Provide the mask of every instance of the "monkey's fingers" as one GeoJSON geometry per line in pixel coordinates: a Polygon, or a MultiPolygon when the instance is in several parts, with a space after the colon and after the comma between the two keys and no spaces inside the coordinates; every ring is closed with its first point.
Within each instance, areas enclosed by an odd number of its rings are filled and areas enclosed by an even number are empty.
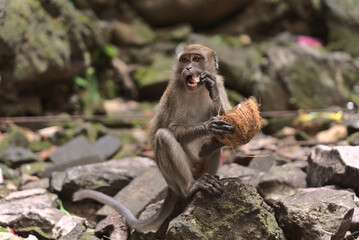
{"type": "Polygon", "coordinates": [[[212,121],[212,123],[219,125],[226,125],[230,126],[232,125],[228,122],[223,120],[216,119],[218,118],[213,118],[212,121]]]}
{"type": "Polygon", "coordinates": [[[213,81],[215,82],[216,81],[216,77],[212,74],[207,71],[203,71],[200,75],[200,79],[204,79],[208,78],[213,81]]]}
{"type": "Polygon", "coordinates": [[[221,134],[233,134],[235,132],[235,128],[231,126],[225,125],[221,126],[214,124],[211,126],[213,127],[212,130],[214,133],[221,134]]]}
{"type": "Polygon", "coordinates": [[[215,177],[207,173],[205,173],[194,183],[193,190],[197,191],[200,190],[208,193],[212,195],[218,195],[222,193],[223,193],[223,189],[218,179],[215,177]]]}

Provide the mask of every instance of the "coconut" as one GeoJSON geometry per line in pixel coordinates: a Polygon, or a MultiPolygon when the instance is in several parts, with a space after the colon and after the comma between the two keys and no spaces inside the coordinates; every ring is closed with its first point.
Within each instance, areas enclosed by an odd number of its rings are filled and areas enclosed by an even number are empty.
{"type": "Polygon", "coordinates": [[[243,145],[247,143],[259,132],[261,128],[260,119],[261,119],[259,114],[258,105],[253,97],[245,100],[239,104],[227,113],[227,114],[217,117],[221,120],[227,121],[229,123],[235,128],[235,132],[232,134],[224,134],[223,137],[219,136],[214,136],[217,140],[227,146],[238,146],[243,145]]]}

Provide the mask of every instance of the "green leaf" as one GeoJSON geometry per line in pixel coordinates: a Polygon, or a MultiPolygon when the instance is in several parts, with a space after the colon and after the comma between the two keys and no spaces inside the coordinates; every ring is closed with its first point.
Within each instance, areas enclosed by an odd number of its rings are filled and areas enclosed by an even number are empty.
{"type": "Polygon", "coordinates": [[[118,56],[118,52],[115,46],[109,44],[107,45],[106,45],[104,49],[104,53],[109,57],[112,58],[118,56]]]}
{"type": "Polygon", "coordinates": [[[71,215],[68,211],[64,209],[62,202],[60,199],[58,199],[55,201],[59,204],[60,210],[61,211],[67,215],[70,216],[71,215]]]}
{"type": "Polygon", "coordinates": [[[4,232],[8,233],[9,231],[5,228],[0,226],[0,232],[4,232]]]}
{"type": "Polygon", "coordinates": [[[78,77],[78,75],[75,79],[75,83],[79,86],[84,87],[84,88],[88,86],[88,81],[85,79],[81,77],[78,77]]]}
{"type": "Polygon", "coordinates": [[[95,71],[94,67],[89,67],[86,69],[86,73],[88,77],[89,76],[94,75],[95,71]]]}

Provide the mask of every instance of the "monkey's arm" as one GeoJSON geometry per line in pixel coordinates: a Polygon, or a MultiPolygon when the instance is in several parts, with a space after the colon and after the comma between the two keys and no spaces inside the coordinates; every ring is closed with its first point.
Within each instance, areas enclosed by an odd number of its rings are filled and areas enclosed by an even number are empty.
{"type": "Polygon", "coordinates": [[[223,79],[218,74],[217,76],[212,74],[207,71],[205,71],[201,73],[200,77],[201,83],[205,84],[206,87],[209,92],[210,97],[212,100],[214,105],[213,112],[214,115],[222,115],[231,109],[224,87],[223,83],[223,79]]]}
{"type": "Polygon", "coordinates": [[[188,142],[197,138],[200,137],[212,135],[221,135],[226,134],[233,133],[235,129],[226,121],[220,120],[216,117],[212,117],[211,119],[206,122],[204,122],[193,124],[187,124],[173,123],[168,126],[170,130],[176,139],[180,142],[188,142]]]}

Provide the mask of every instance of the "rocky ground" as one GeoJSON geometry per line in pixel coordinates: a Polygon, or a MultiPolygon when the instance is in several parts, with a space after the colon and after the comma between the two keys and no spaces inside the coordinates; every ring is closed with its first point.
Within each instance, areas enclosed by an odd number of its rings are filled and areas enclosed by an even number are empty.
{"type": "MultiPolygon", "coordinates": [[[[224,149],[220,168],[218,174],[224,187],[224,195],[216,197],[198,193],[183,213],[170,222],[164,239],[331,239],[350,240],[359,238],[359,201],[357,197],[359,190],[359,134],[359,114],[335,112],[315,113],[296,115],[289,124],[283,125],[283,117],[263,119],[263,130],[244,146],[224,149]]],[[[8,123],[2,123],[0,165],[4,179],[0,186],[0,239],[108,239],[157,239],[154,233],[142,234],[127,228],[122,217],[110,208],[90,200],[73,203],[71,199],[73,192],[83,188],[94,189],[115,197],[131,210],[136,216],[145,217],[152,214],[159,205],[166,192],[166,183],[152,161],[153,153],[149,147],[145,129],[137,124],[129,128],[109,128],[100,123],[67,120],[49,127],[33,130],[8,123]],[[13,231],[17,237],[7,231],[13,231]]]]}
{"type": "Polygon", "coordinates": [[[354,0],[240,0],[236,1],[180,0],[93,0],[89,1],[79,0],[0,0],[0,168],[3,176],[0,180],[0,239],[83,239],[158,239],[154,233],[142,234],[127,228],[122,217],[107,207],[89,200],[75,203],[71,201],[72,193],[83,188],[94,189],[115,197],[125,205],[138,217],[147,217],[158,207],[166,191],[166,184],[155,166],[146,131],[146,126],[168,82],[176,50],[188,43],[201,43],[214,49],[219,59],[219,73],[225,77],[226,90],[233,106],[252,95],[258,99],[262,113],[262,132],[245,146],[223,149],[222,163],[218,173],[225,190],[221,197],[213,197],[198,193],[183,213],[170,222],[164,239],[324,239],[353,240],[359,238],[359,116],[357,112],[359,104],[359,17],[359,4],[354,0]]]}

